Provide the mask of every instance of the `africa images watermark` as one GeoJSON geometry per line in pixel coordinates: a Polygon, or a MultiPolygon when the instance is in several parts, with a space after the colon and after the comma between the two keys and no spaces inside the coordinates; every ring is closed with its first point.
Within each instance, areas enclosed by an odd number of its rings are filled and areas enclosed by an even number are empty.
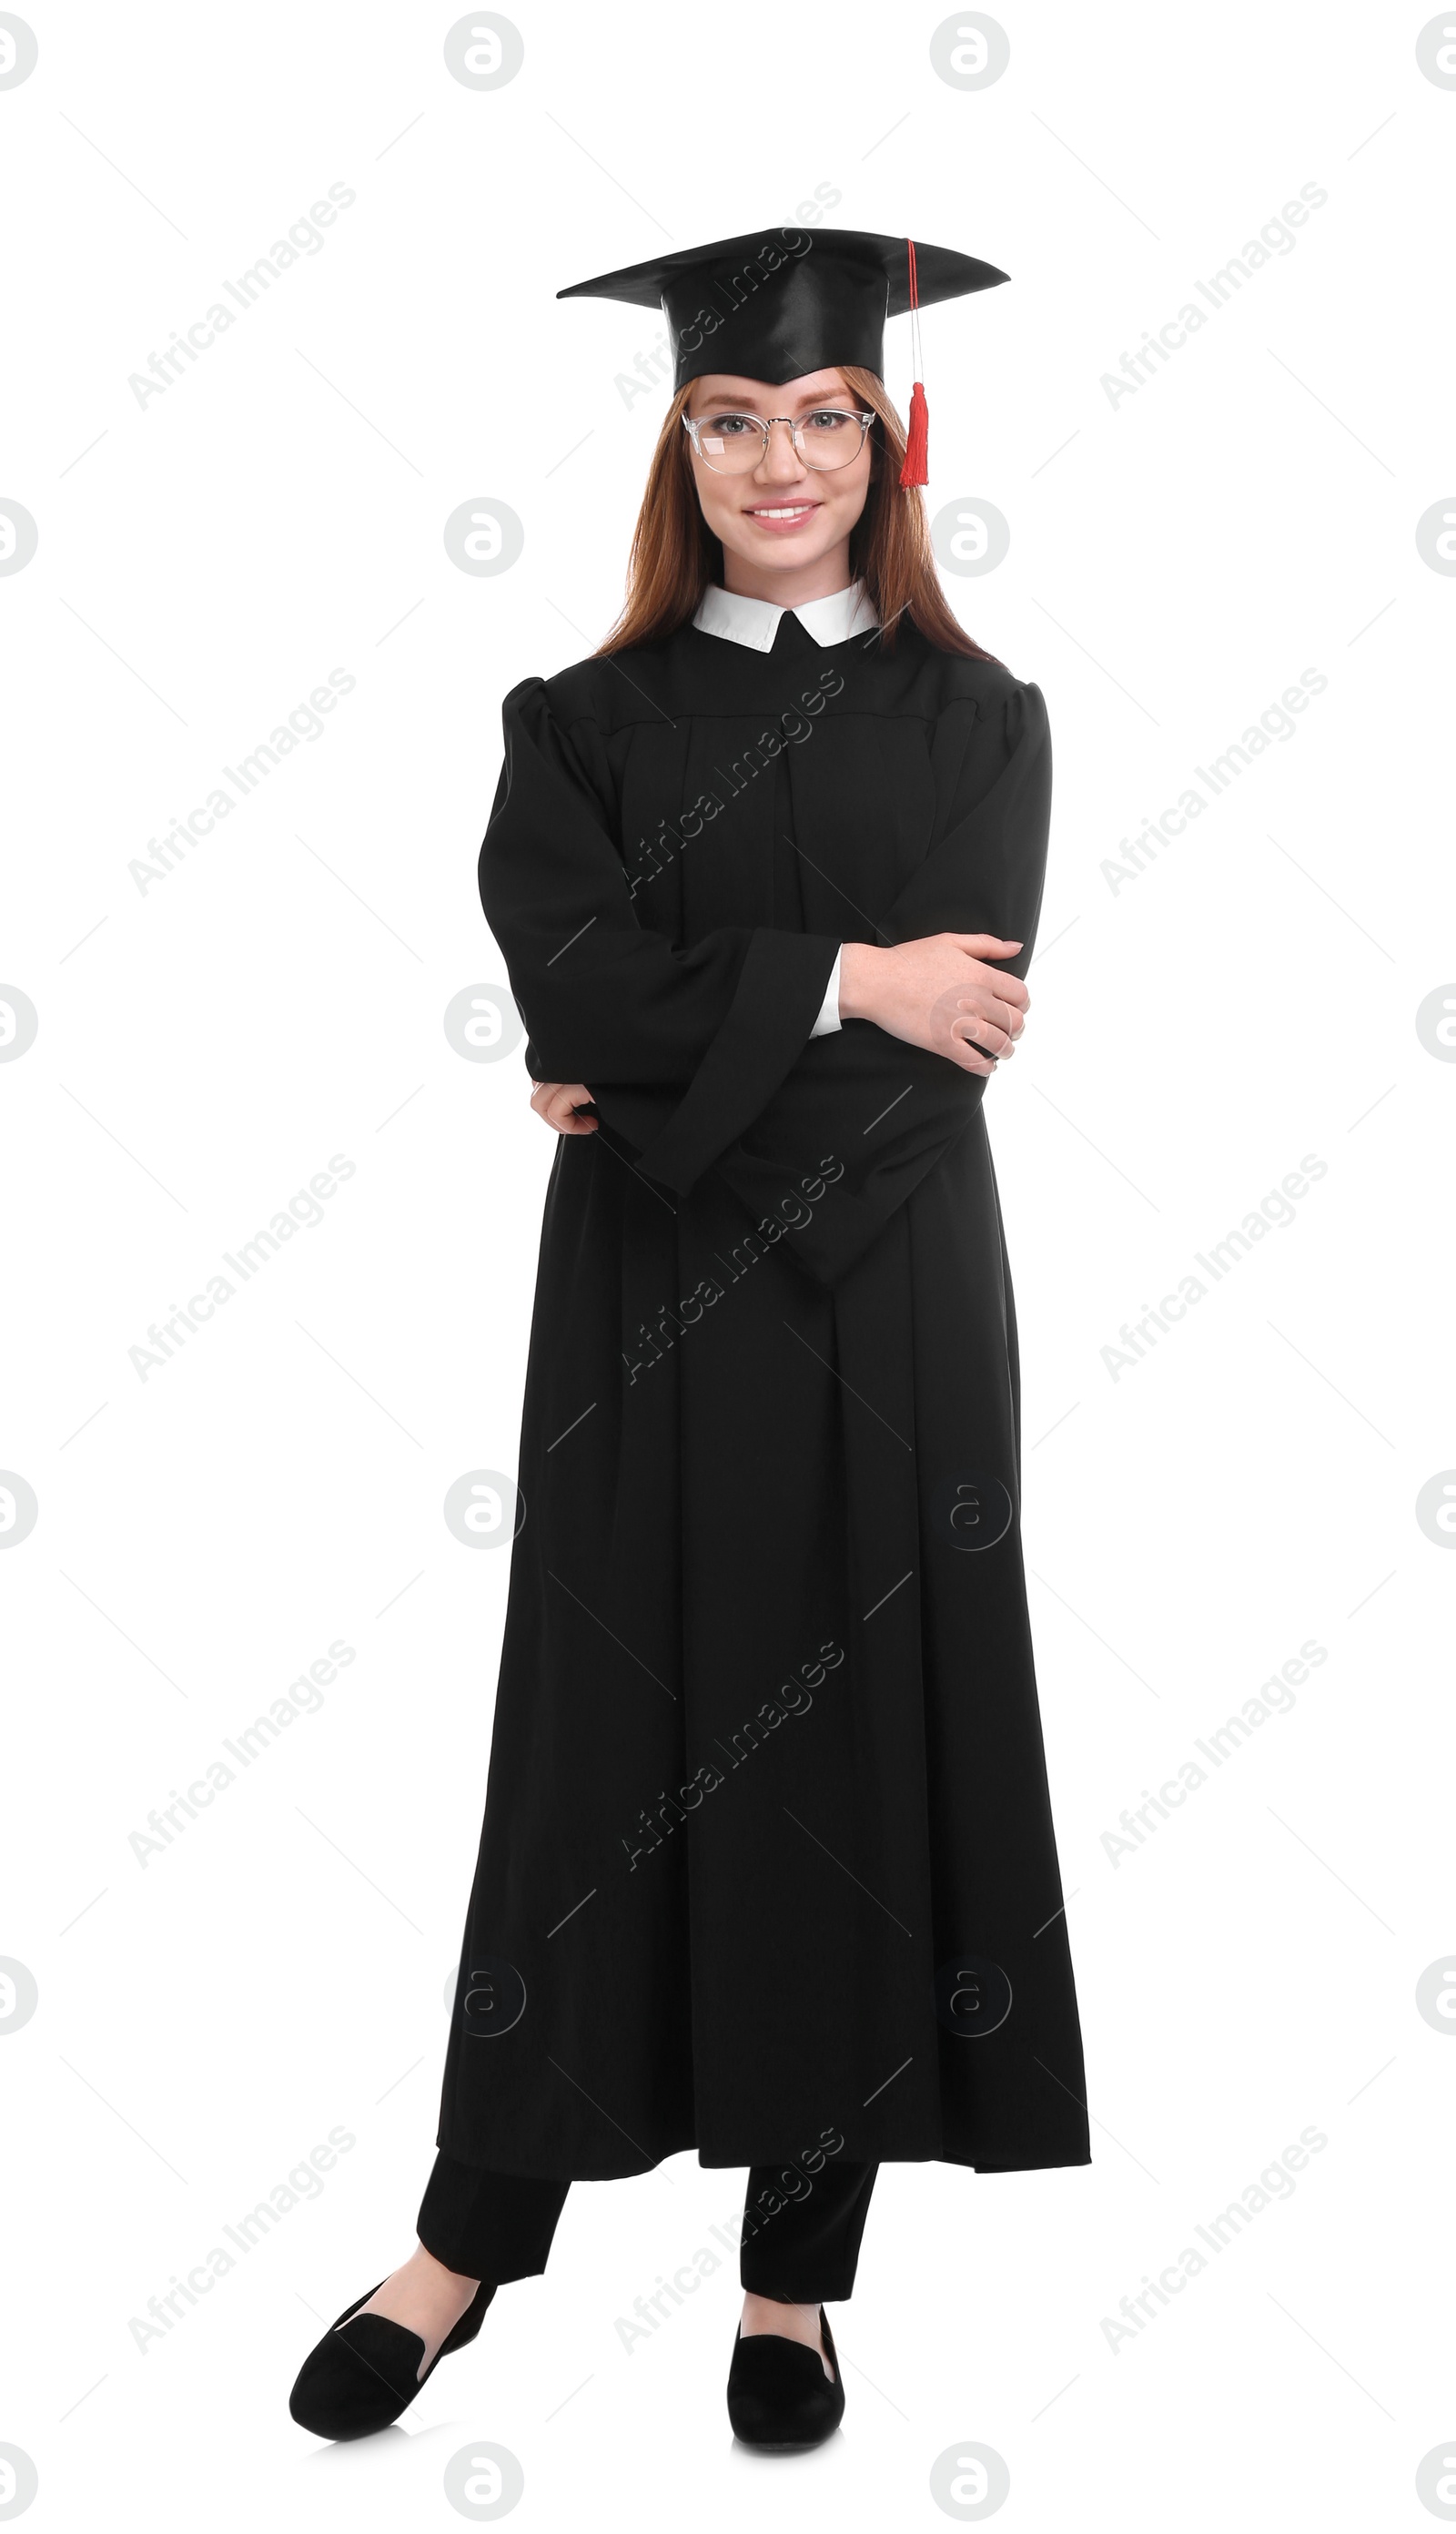
{"type": "Polygon", "coordinates": [[[1209,1781],[1210,1773],[1221,1769],[1274,1714],[1288,1714],[1296,1705],[1295,1689],[1328,1659],[1328,1649],[1310,1637],[1244,1702],[1240,1714],[1232,1715],[1206,1737],[1194,1737],[1194,1749],[1209,1766],[1192,1757],[1179,1764],[1177,1776],[1168,1778],[1157,1790],[1142,1789],[1144,1801],[1137,1809],[1123,1808],[1118,1830],[1103,1832],[1100,1841],[1113,1871],[1119,1869],[1124,1856],[1131,1856],[1191,1794],[1209,1781]]]}
{"type": "Polygon", "coordinates": [[[202,2299],[274,2229],[280,2219],[304,2200],[317,2200],[325,2188],[323,2177],[356,2144],[355,2135],[341,2125],[334,2125],[324,2142],[315,2146],[263,2201],[233,2223],[224,2223],[219,2231],[235,2249],[230,2251],[220,2243],[211,2248],[183,2280],[173,2273],[168,2290],[148,2300],[146,2317],[131,2316],[128,2325],[140,2357],[147,2358],[152,2341],[161,2341],[202,2299]]]}
{"type": "Polygon", "coordinates": [[[678,329],[680,349],[695,354],[721,330],[764,282],[811,250],[814,243],[812,231],[785,225],[761,241],[752,256],[745,258],[739,271],[724,278],[714,277],[707,285],[709,299],[699,310],[685,318],[678,329]]]}
{"type": "Polygon", "coordinates": [[[331,1157],[327,1169],[314,1175],[306,1190],[301,1188],[265,1228],[221,1256],[238,1280],[237,1285],[219,1271],[209,1278],[205,1292],[192,1295],[185,1309],[175,1301],[170,1304],[168,1319],[149,1325],[146,1342],[132,1345],[128,1358],[144,1385],[152,1370],[160,1368],[236,1294],[240,1285],[250,1281],[300,1228],[315,1229],[324,1221],[324,1202],[357,1172],[355,1163],[338,1153],[331,1157]]]}
{"type": "MultiPolygon", "coordinates": [[[[821,2131],[819,2142],[779,2170],[774,2182],[761,2185],[752,2205],[730,2219],[726,2226],[710,2225],[708,2231],[731,2253],[753,2238],[786,2206],[808,2199],[827,2157],[842,2150],[845,2139],[836,2126],[821,2131]]],[[[721,2256],[703,2245],[673,2272],[671,2283],[659,2272],[656,2292],[633,2301],[637,2323],[620,2316],[615,2319],[615,2328],[626,2355],[634,2356],[636,2342],[648,2339],[692,2292],[721,2266],[721,2256]]]]}
{"type": "Polygon", "coordinates": [[[712,1275],[699,1278],[693,1294],[679,1301],[675,1311],[663,1304],[653,1331],[645,1321],[639,1324],[635,1344],[640,1343],[647,1352],[634,1361],[623,1350],[628,1388],[635,1385],[639,1372],[660,1361],[689,1327],[700,1324],[704,1309],[714,1306],[780,1238],[812,1222],[812,1208],[844,1173],[844,1164],[831,1155],[819,1161],[817,1174],[803,1176],[796,1187],[778,1200],[777,1215],[765,1215],[733,1245],[729,1261],[716,1251],[712,1253],[728,1271],[728,1285],[720,1285],[712,1275]]]}
{"type": "Polygon", "coordinates": [[[1273,256],[1288,257],[1298,244],[1297,232],[1329,198],[1326,190],[1312,181],[1302,186],[1299,198],[1284,203],[1281,214],[1264,221],[1257,238],[1251,239],[1205,282],[1199,278],[1194,285],[1207,307],[1190,299],[1154,333],[1146,332],[1139,351],[1122,354],[1122,376],[1105,372],[1099,381],[1115,411],[1157,375],[1158,364],[1166,364],[1210,321],[1273,256]]]}
{"type": "Polygon", "coordinates": [[[786,745],[801,745],[814,732],[813,720],[800,721],[800,714],[813,715],[820,711],[827,695],[842,693],[844,682],[842,670],[821,670],[816,685],[801,695],[798,707],[790,705],[779,714],[776,726],[766,729],[733,760],[727,773],[717,766],[712,769],[726,788],[727,798],[702,792],[673,826],[665,816],[657,821],[658,832],[651,838],[639,838],[635,849],[636,866],[629,880],[629,895],[635,899],[639,888],[656,877],[747,786],[750,781],[782,754],[786,745]]]}
{"type": "Polygon", "coordinates": [[[1115,897],[1125,884],[1135,879],[1232,785],[1245,768],[1274,743],[1282,744],[1298,733],[1296,715],[1328,687],[1328,677],[1313,667],[1302,671],[1298,685],[1286,688],[1277,703],[1270,704],[1221,754],[1193,768],[1208,796],[1195,783],[1183,790],[1176,804],[1163,810],[1155,820],[1147,818],[1136,837],[1120,839],[1121,862],[1105,857],[1099,868],[1115,897]]]}
{"type": "MultiPolygon", "coordinates": [[[[673,355],[667,332],[659,331],[650,349],[637,354],[634,366],[635,373],[621,372],[615,374],[614,385],[625,407],[630,411],[643,395],[652,395],[664,377],[670,381],[673,368],[673,355]]],[[[826,179],[815,186],[814,196],[796,206],[795,219],[801,227],[824,216],[843,200],[841,191],[826,179]]]]}
{"type": "Polygon", "coordinates": [[[717,1740],[728,1764],[726,1771],[710,1760],[700,1765],[675,1798],[662,1789],[655,1800],[656,1818],[644,1808],[640,1809],[632,1839],[621,1840],[632,1872],[643,1857],[665,1844],[665,1838],[701,1805],[705,1794],[715,1790],[790,1717],[804,1717],[815,1704],[810,1689],[819,1687],[844,1660],[844,1653],[832,1639],[819,1647],[818,1658],[799,1666],[802,1680],[796,1676],[780,1684],[774,1696],[761,1702],[755,1720],[747,1720],[730,1737],[731,1744],[717,1740]]]}
{"type": "Polygon", "coordinates": [[[1143,1315],[1134,1325],[1124,1321],[1119,1332],[1121,1344],[1105,1344],[1100,1351],[1102,1361],[1114,1383],[1138,1363],[1186,1316],[1189,1306],[1203,1299],[1215,1284],[1221,1283],[1272,1228],[1286,1229],[1297,1220],[1294,1201],[1308,1193],[1308,1184],[1327,1176],[1328,1164],[1312,1153],[1303,1156],[1298,1170],[1286,1174],[1277,1189],[1270,1190],[1243,1222],[1194,1256],[1211,1281],[1207,1284],[1190,1272],[1180,1280],[1177,1293],[1164,1295],[1156,1308],[1145,1300],[1141,1306],[1143,1315]]]}
{"type": "Polygon", "coordinates": [[[234,767],[225,763],[220,769],[232,791],[217,787],[161,837],[152,836],[148,843],[149,860],[134,856],[127,866],[139,893],[145,898],[152,885],[166,877],[219,823],[244,803],[284,756],[324,735],[325,716],[357,686],[353,675],[340,667],[330,671],[327,684],[315,688],[306,701],[295,706],[286,719],[234,767]]]}
{"type": "Polygon", "coordinates": [[[270,290],[273,282],[304,256],[311,258],[321,252],[326,242],[324,233],[358,199],[353,189],[337,181],[329,187],[327,197],[312,204],[307,215],[296,219],[282,237],[236,280],[224,280],[221,296],[181,333],[174,332],[167,349],[151,355],[148,373],[133,372],[127,382],[142,411],[184,376],[188,368],[270,290]]]}
{"type": "Polygon", "coordinates": [[[260,1714],[234,1736],[223,1738],[222,1749],[229,1757],[213,1759],[184,1792],[172,1787],[169,1805],[150,1810],[146,1829],[129,1833],[128,1843],[141,1869],[146,1871],[153,1856],[160,1856],[212,1802],[264,1754],[302,1714],[317,1714],[324,1704],[323,1690],[356,1659],[356,1649],[339,1637],[273,1701],[267,1714],[260,1714]]]}
{"type": "Polygon", "coordinates": [[[1223,2211],[1191,2230],[1209,2250],[1201,2253],[1196,2246],[1186,2246],[1160,2272],[1156,2282],[1144,2273],[1141,2293],[1122,2298],[1119,2310],[1122,2320],[1104,2315],[1100,2326],[1112,2357],[1120,2357],[1122,2342],[1132,2340],[1198,2275],[1275,2201],[1292,2199],[1297,2186],[1293,2177],[1329,2143],[1326,2134],[1309,2124],[1301,2131],[1299,2142],[1289,2145],[1223,2211]]]}

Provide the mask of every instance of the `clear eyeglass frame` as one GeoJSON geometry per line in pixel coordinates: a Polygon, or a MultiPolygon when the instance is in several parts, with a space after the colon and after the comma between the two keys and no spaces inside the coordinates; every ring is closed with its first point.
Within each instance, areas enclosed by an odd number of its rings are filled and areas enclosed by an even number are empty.
{"type": "Polygon", "coordinates": [[[788,426],[796,452],[804,466],[811,471],[834,471],[855,461],[863,448],[867,431],[877,418],[875,412],[826,405],[813,408],[813,413],[833,413],[860,424],[860,437],[848,454],[826,465],[822,456],[815,457],[806,450],[802,436],[803,424],[812,418],[811,413],[797,419],[787,416],[766,418],[734,410],[695,418],[685,413],[681,418],[698,456],[712,471],[727,474],[753,473],[769,452],[771,423],[779,420],[788,426]],[[750,465],[730,466],[717,465],[704,450],[699,435],[705,424],[729,419],[756,423],[760,434],[760,449],[750,465]]]}

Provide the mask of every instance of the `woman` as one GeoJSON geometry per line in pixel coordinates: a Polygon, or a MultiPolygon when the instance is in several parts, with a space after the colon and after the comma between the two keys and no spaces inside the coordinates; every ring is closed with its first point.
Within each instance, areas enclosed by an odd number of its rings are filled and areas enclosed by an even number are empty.
{"type": "Polygon", "coordinates": [[[1079,2031],[1042,1747],[1019,1542],[1019,1411],[1015,1320],[981,1100],[1022,1034],[1047,848],[1051,756],[1043,698],[962,634],[939,589],[915,462],[881,382],[884,316],[1006,277],[965,256],[861,232],[740,237],[576,287],[665,310],[677,378],[637,527],[625,613],[595,655],[505,698],[506,760],[480,861],[481,897],[527,1028],[532,1106],[559,1137],[546,1202],[523,1415],[520,1490],[482,1841],[465,1929],[438,2142],[412,2257],[325,2334],[294,2386],[293,2417],[325,2437],[359,2434],[395,2418],[440,2357],[473,2336],[498,2286],[540,2270],[571,2181],[639,2173],[677,2151],[750,2169],[728,2409],[738,2436],[768,2447],[816,2443],[838,2423],[845,2399],[824,2303],[848,2297],[878,2163],[935,2158],[1001,2172],[1089,2161],[1079,2031]]]}

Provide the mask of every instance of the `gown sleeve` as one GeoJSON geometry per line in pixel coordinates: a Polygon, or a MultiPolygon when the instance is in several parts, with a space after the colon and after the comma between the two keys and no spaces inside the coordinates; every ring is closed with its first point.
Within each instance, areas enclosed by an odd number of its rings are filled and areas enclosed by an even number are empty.
{"type": "MultiPolygon", "coordinates": [[[[892,1214],[969,1124],[984,1098],[988,1080],[861,1020],[850,1020],[835,1034],[809,1043],[754,1121],[719,1158],[715,1169],[759,1220],[775,1211],[802,1179],[827,1185],[784,1245],[818,1281],[830,1286],[861,1256],[892,1214]]],[[[1047,710],[1037,686],[1017,683],[996,704],[978,711],[967,738],[944,831],[880,924],[880,938],[907,940],[943,931],[983,932],[1022,942],[1021,950],[997,966],[1023,979],[1031,960],[1042,900],[1049,837],[1052,762],[1047,710]]]]}
{"type": "Polygon", "coordinates": [[[746,925],[719,928],[682,950],[638,921],[614,828],[610,774],[592,723],[564,728],[552,711],[543,679],[533,676],[515,688],[503,702],[505,760],[479,862],[480,898],[528,1032],[526,1060],[533,1078],[586,1083],[600,1116],[639,1143],[652,1120],[639,1166],[670,1184],[688,1186],[763,1110],[810,1039],[840,945],[839,937],[746,925]]]}

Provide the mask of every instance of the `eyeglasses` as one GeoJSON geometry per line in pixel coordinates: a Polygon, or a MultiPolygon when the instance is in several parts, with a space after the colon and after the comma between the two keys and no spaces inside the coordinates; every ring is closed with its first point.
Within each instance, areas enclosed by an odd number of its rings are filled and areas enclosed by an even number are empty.
{"type": "Polygon", "coordinates": [[[780,420],[789,427],[796,452],[805,466],[816,471],[833,470],[853,462],[863,448],[866,433],[876,414],[821,407],[796,420],[788,416],[764,418],[750,413],[728,412],[694,418],[684,413],[682,419],[697,453],[712,471],[738,475],[756,470],[768,454],[771,423],[780,420]]]}

